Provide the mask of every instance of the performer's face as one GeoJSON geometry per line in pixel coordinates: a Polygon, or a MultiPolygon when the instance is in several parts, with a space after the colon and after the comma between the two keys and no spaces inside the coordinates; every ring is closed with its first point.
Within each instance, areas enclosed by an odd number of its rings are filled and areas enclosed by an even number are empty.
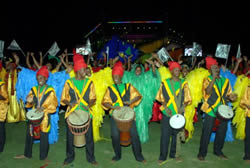
{"type": "Polygon", "coordinates": [[[142,70],[141,71],[141,67],[137,67],[135,71],[135,73],[138,77],[140,75],[142,70]]]}
{"type": "Polygon", "coordinates": [[[47,63],[46,65],[48,70],[51,71],[52,70],[52,66],[51,63],[47,63]]]}
{"type": "Polygon", "coordinates": [[[179,77],[180,75],[180,69],[178,68],[174,68],[172,71],[172,75],[175,77],[179,77]]]}
{"type": "Polygon", "coordinates": [[[211,67],[211,71],[215,71],[213,72],[218,73],[220,72],[219,66],[217,65],[212,65],[211,67]]]}
{"type": "Polygon", "coordinates": [[[87,68],[86,69],[86,75],[90,77],[91,75],[91,71],[89,67],[87,68]]]}
{"type": "Polygon", "coordinates": [[[46,82],[47,78],[41,75],[37,75],[37,81],[40,86],[43,86],[46,82]]]}
{"type": "Polygon", "coordinates": [[[121,83],[121,79],[122,79],[120,75],[112,75],[114,83],[116,84],[120,84],[121,83]]]}
{"type": "Polygon", "coordinates": [[[182,75],[185,77],[188,73],[188,69],[187,68],[183,68],[182,71],[182,75]]]}
{"type": "Polygon", "coordinates": [[[86,74],[86,69],[85,68],[81,68],[78,72],[82,78],[84,78],[86,74]]]}

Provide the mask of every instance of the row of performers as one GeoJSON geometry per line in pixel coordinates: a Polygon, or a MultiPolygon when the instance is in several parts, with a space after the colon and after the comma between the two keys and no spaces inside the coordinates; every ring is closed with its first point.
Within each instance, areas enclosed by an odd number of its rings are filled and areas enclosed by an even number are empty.
{"type": "MultiPolygon", "coordinates": [[[[204,161],[207,153],[207,150],[219,105],[226,104],[230,101],[236,102],[235,107],[240,106],[246,114],[245,123],[242,127],[242,110],[236,109],[235,122],[246,130],[244,133],[240,133],[238,136],[245,139],[245,160],[250,160],[249,141],[250,136],[248,131],[249,127],[250,108],[249,93],[249,80],[243,77],[240,78],[240,83],[246,84],[238,88],[235,94],[232,91],[231,84],[227,78],[220,76],[220,71],[217,61],[211,57],[206,57],[206,66],[209,71],[201,69],[194,73],[190,73],[191,77],[187,76],[186,80],[180,78],[180,74],[181,66],[176,62],[169,62],[170,77],[162,81],[160,86],[156,91],[156,100],[162,104],[161,108],[163,113],[161,133],[160,152],[159,163],[162,164],[167,158],[170,139],[172,139],[169,157],[176,158],[176,143],[178,131],[172,128],[169,123],[170,117],[178,113],[184,115],[186,119],[186,124],[185,128],[189,131],[189,138],[191,138],[194,129],[192,123],[193,117],[195,112],[195,108],[203,96],[203,103],[201,109],[205,114],[198,156],[199,160],[204,161]],[[195,89],[191,89],[194,81],[203,87],[198,88],[195,84],[195,89]],[[197,73],[203,80],[197,81],[197,73]],[[194,94],[199,91],[203,94],[194,94]]],[[[86,153],[87,161],[95,165],[97,164],[94,154],[94,141],[95,127],[101,119],[96,119],[102,115],[98,115],[99,110],[94,110],[95,105],[100,104],[103,109],[110,110],[110,115],[112,115],[112,111],[126,105],[136,109],[136,123],[134,120],[130,131],[132,147],[134,155],[137,161],[146,162],[142,154],[141,145],[142,138],[138,134],[140,129],[146,131],[145,124],[136,124],[137,120],[145,122],[143,118],[145,113],[137,113],[136,106],[137,108],[143,99],[139,89],[130,83],[123,83],[122,78],[124,74],[124,70],[121,62],[117,62],[112,71],[112,79],[113,84],[106,86],[104,93],[99,104],[98,101],[97,94],[100,88],[92,80],[85,78],[86,74],[85,70],[87,66],[84,61],[81,55],[76,54],[73,58],[76,77],[66,80],[60,96],[57,96],[55,89],[50,85],[47,84],[49,73],[45,65],[36,74],[37,86],[33,86],[25,98],[27,108],[35,108],[37,112],[44,112],[42,121],[40,125],[41,132],[40,137],[40,159],[45,160],[48,154],[49,140],[48,134],[53,127],[51,118],[56,111],[58,104],[58,97],[60,97],[60,103],[69,107],[65,114],[65,120],[75,111],[79,109],[89,113],[90,117],[90,125],[86,134],[86,153]],[[143,126],[145,128],[137,128],[143,126]]],[[[227,121],[221,121],[216,133],[214,147],[214,154],[226,160],[227,158],[222,151],[226,134],[228,123],[227,121]]],[[[1,137],[1,150],[2,152],[5,140],[5,131],[4,124],[8,103],[8,96],[6,87],[3,81],[1,81],[1,107],[0,111],[1,137]]],[[[121,159],[120,133],[116,123],[111,116],[111,133],[112,143],[115,155],[111,160],[116,161],[121,159]]],[[[66,158],[63,164],[68,164],[72,162],[75,156],[73,143],[74,137],[67,122],[66,123],[67,139],[66,158]]],[[[34,132],[33,133],[32,124],[28,122],[25,145],[25,150],[24,155],[16,156],[16,158],[31,158],[34,132]]],[[[144,85],[139,88],[149,89],[144,85]]],[[[101,77],[103,84],[106,78],[101,77]]],[[[147,123],[151,116],[145,116],[148,118],[147,123]]],[[[153,92],[150,92],[151,98],[153,92]]]]}

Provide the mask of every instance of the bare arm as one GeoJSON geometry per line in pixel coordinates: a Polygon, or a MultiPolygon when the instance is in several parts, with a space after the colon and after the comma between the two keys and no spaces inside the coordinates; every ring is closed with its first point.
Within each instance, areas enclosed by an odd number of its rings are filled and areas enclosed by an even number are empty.
{"type": "MultiPolygon", "coordinates": [[[[58,63],[55,69],[57,73],[59,71],[62,64],[62,61],[58,63]]],[[[58,57],[62,57],[64,60],[65,54],[63,53],[62,52],[61,56],[58,57]]]]}
{"type": "Polygon", "coordinates": [[[31,67],[29,59],[30,55],[30,52],[27,52],[26,60],[26,64],[28,68],[32,68],[32,65],[31,67]]]}
{"type": "Polygon", "coordinates": [[[20,65],[19,64],[19,60],[20,62],[19,56],[14,52],[13,54],[12,52],[13,58],[14,56],[16,66],[20,65]]]}
{"type": "Polygon", "coordinates": [[[64,52],[66,56],[66,64],[68,65],[69,64],[68,57],[68,53],[66,48],[64,51],[64,52]]]}
{"type": "Polygon", "coordinates": [[[131,69],[131,59],[133,55],[132,55],[128,57],[128,71],[132,70],[131,69]]]}
{"type": "Polygon", "coordinates": [[[156,59],[161,65],[164,65],[162,61],[159,59],[158,54],[154,53],[152,53],[152,57],[156,59]]]}
{"type": "Polygon", "coordinates": [[[237,61],[233,71],[233,75],[234,74],[237,72],[239,65],[242,61],[242,58],[239,58],[237,61]]]}
{"type": "Polygon", "coordinates": [[[211,81],[205,91],[207,92],[205,93],[210,95],[212,93],[212,89],[215,82],[216,78],[219,78],[219,73],[214,70],[213,65],[211,68],[211,72],[213,77],[212,81],[211,81]]]}
{"type": "Polygon", "coordinates": [[[40,66],[44,65],[43,64],[43,56],[41,51],[39,52],[40,60],[40,66]]]}
{"type": "Polygon", "coordinates": [[[192,65],[191,70],[193,70],[195,66],[197,61],[197,57],[194,57],[194,61],[192,65]]]}
{"type": "Polygon", "coordinates": [[[35,53],[31,52],[31,56],[33,60],[34,63],[39,70],[41,68],[41,64],[40,66],[39,64],[36,59],[35,60],[34,54],[35,53]]]}

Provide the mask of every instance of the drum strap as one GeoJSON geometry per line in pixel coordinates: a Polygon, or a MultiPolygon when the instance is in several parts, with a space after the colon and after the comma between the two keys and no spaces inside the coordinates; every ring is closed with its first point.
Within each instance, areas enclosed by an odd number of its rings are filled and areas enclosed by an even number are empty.
{"type": "Polygon", "coordinates": [[[73,86],[74,90],[73,88],[77,102],[78,107],[79,106],[82,99],[83,101],[83,97],[85,92],[84,87],[85,89],[86,81],[88,80],[84,80],[84,82],[82,87],[82,91],[79,96],[77,95],[76,90],[77,89],[75,85],[74,84],[73,80],[71,80],[71,82],[73,86]]]}
{"type": "Polygon", "coordinates": [[[46,83],[44,90],[43,88],[41,99],[40,97],[39,99],[40,91],[40,85],[38,88],[38,92],[37,96],[38,102],[37,108],[40,108],[41,107],[41,103],[40,105],[42,99],[43,99],[44,94],[48,86],[46,83]]]}
{"type": "Polygon", "coordinates": [[[170,82],[174,97],[174,98],[178,109],[177,114],[178,112],[179,111],[181,107],[181,103],[182,93],[181,80],[180,83],[180,89],[179,94],[177,99],[177,97],[173,82],[172,78],[171,80],[170,78],[170,82]]]}
{"type": "Polygon", "coordinates": [[[225,102],[223,98],[222,89],[223,85],[222,87],[222,80],[221,79],[217,79],[220,81],[220,85],[219,85],[216,79],[215,84],[218,89],[218,91],[220,95],[218,96],[220,96],[220,100],[222,104],[225,104],[225,102]],[[219,88],[219,86],[220,86],[220,87],[219,88]]]}
{"type": "MultiPolygon", "coordinates": [[[[120,91],[116,83],[115,86],[118,92],[122,102],[124,104],[120,91]]],[[[126,85],[125,83],[125,96],[127,91],[126,85]]]]}

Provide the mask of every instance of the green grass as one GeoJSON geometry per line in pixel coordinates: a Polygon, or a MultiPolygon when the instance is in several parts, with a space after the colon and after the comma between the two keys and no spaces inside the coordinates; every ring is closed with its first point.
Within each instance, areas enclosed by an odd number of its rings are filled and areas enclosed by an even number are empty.
{"type": "MultiPolygon", "coordinates": [[[[222,160],[213,155],[213,143],[209,144],[208,154],[206,158],[206,162],[201,162],[196,158],[198,151],[202,125],[200,120],[195,126],[195,132],[192,139],[188,142],[182,145],[182,162],[178,162],[175,160],[168,160],[164,165],[160,166],[157,163],[159,155],[160,143],[160,123],[150,123],[149,128],[150,138],[149,142],[142,144],[142,151],[144,156],[147,161],[146,165],[136,161],[132,152],[131,146],[127,147],[122,147],[122,159],[115,163],[111,163],[111,159],[114,155],[112,147],[111,141],[100,141],[95,144],[95,155],[96,159],[99,164],[97,167],[110,168],[135,168],[160,167],[165,168],[167,167],[176,168],[239,168],[250,167],[250,164],[245,163],[242,159],[243,155],[244,145],[243,141],[236,140],[233,142],[226,142],[223,151],[229,158],[229,160],[222,160]]],[[[38,168],[44,164],[44,161],[39,161],[39,144],[33,144],[33,158],[29,159],[17,160],[13,159],[14,155],[23,154],[24,148],[26,125],[25,121],[20,123],[6,123],[6,134],[7,134],[4,152],[0,154],[0,168],[38,168]]],[[[48,157],[50,161],[48,168],[61,168],[66,155],[65,123],[63,118],[64,114],[60,115],[59,128],[60,126],[59,135],[59,141],[55,144],[50,145],[50,148],[48,157]]],[[[69,168],[83,168],[94,167],[86,161],[85,148],[75,148],[75,159],[73,163],[64,167],[69,168]]],[[[101,134],[106,138],[110,139],[110,121],[107,115],[104,120],[104,123],[101,129],[101,134]]]]}

